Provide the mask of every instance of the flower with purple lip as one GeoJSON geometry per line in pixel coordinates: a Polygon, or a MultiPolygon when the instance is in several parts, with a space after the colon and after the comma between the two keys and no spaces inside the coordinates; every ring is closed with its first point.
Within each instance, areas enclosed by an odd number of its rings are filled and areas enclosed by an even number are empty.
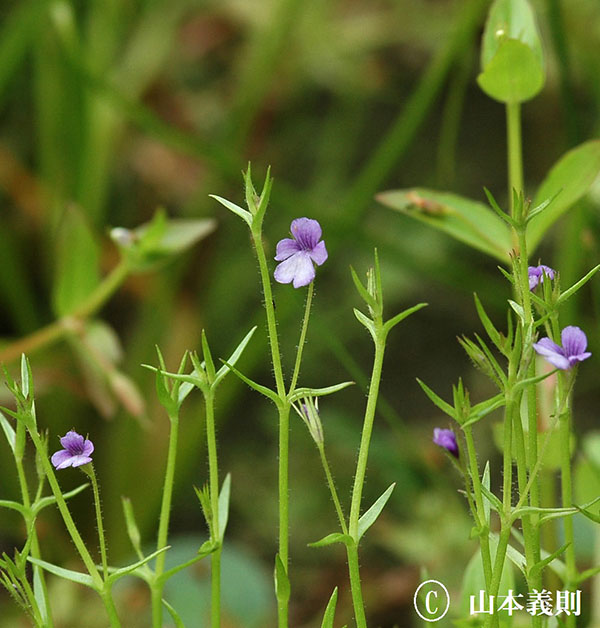
{"type": "Polygon", "coordinates": [[[94,450],[94,444],[73,430],[71,430],[63,437],[59,439],[64,449],[56,452],[52,455],[51,460],[56,469],[63,469],[70,466],[77,467],[90,463],[92,460],[91,455],[94,450]]]}
{"type": "Polygon", "coordinates": [[[555,275],[555,270],[545,265],[540,265],[536,266],[528,266],[529,288],[530,290],[534,290],[538,285],[543,282],[545,276],[552,280],[554,279],[555,275]]]}
{"type": "Polygon", "coordinates": [[[447,451],[457,459],[459,456],[458,446],[454,432],[450,429],[434,428],[433,442],[447,451]]]}
{"type": "Polygon", "coordinates": [[[562,347],[557,344],[547,337],[543,338],[538,342],[533,344],[535,351],[558,369],[564,370],[568,370],[578,363],[590,357],[591,353],[586,351],[587,345],[587,338],[584,332],[578,326],[567,326],[562,330],[561,335],[562,347]]]}
{"type": "Polygon", "coordinates": [[[294,239],[288,238],[283,239],[277,243],[275,260],[281,262],[276,268],[274,274],[275,280],[280,283],[293,283],[294,289],[310,284],[316,275],[313,262],[320,266],[326,261],[328,255],[324,241],[320,240],[322,233],[321,225],[315,220],[304,217],[293,220],[291,224],[291,233],[294,239]]]}

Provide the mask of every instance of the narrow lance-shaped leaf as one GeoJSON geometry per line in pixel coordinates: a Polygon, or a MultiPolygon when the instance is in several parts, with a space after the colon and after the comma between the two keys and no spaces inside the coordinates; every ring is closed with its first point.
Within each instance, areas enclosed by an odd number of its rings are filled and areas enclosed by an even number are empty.
{"type": "Polygon", "coordinates": [[[225,207],[243,219],[248,225],[250,228],[252,225],[252,214],[248,211],[242,208],[228,200],[216,195],[210,194],[209,196],[214,199],[220,203],[225,207]]]}
{"type": "Polygon", "coordinates": [[[557,307],[563,303],[574,294],[586,283],[600,270],[600,264],[599,264],[586,274],[583,278],[578,281],[572,286],[563,292],[562,292],[557,301],[557,307]]]}
{"type": "Polygon", "coordinates": [[[16,435],[15,431],[10,423],[6,418],[2,412],[0,412],[0,425],[3,430],[9,445],[14,454],[15,451],[16,435]]]}
{"type": "Polygon", "coordinates": [[[377,519],[388,501],[394,489],[396,484],[392,483],[388,488],[364,514],[360,518],[358,524],[358,541],[365,533],[373,524],[377,519]]]}
{"type": "MultiPolygon", "coordinates": [[[[257,328],[255,325],[246,335],[232,354],[227,361],[228,364],[235,365],[241,356],[257,328]]],[[[224,364],[216,374],[213,387],[216,387],[222,380],[229,371],[229,368],[224,364]]]]}
{"type": "Polygon", "coordinates": [[[377,340],[377,334],[375,329],[374,322],[369,318],[362,312],[356,308],[354,308],[353,311],[357,319],[369,332],[375,343],[377,340]]]}
{"type": "Polygon", "coordinates": [[[348,381],[326,387],[320,388],[315,388],[305,387],[297,388],[289,398],[290,404],[305,397],[317,397],[329,395],[342,390],[356,383],[354,382],[348,381]]]}
{"type": "Polygon", "coordinates": [[[28,561],[35,565],[36,565],[51,573],[60,577],[89,587],[96,590],[92,577],[88,574],[83,573],[63,568],[43,560],[34,558],[29,555],[28,561]]]}
{"type": "Polygon", "coordinates": [[[281,602],[289,600],[290,594],[290,582],[285,567],[278,553],[275,560],[274,580],[275,578],[275,588],[277,599],[281,602]]]}
{"type": "Polygon", "coordinates": [[[223,483],[221,491],[219,495],[218,504],[219,525],[218,536],[221,543],[223,540],[227,525],[229,512],[230,492],[231,484],[231,474],[228,473],[223,483]]]}
{"type": "Polygon", "coordinates": [[[338,589],[336,586],[330,598],[324,613],[323,619],[321,624],[321,628],[334,628],[335,611],[336,609],[338,593],[338,589]]]}
{"type": "Polygon", "coordinates": [[[133,547],[140,560],[143,556],[141,549],[141,536],[138,528],[130,499],[126,497],[122,497],[122,504],[128,536],[133,547]]]}
{"type": "Polygon", "coordinates": [[[417,378],[418,383],[429,398],[440,410],[454,419],[457,420],[456,413],[455,409],[449,404],[442,399],[432,390],[423,382],[417,378]]]}
{"type": "Polygon", "coordinates": [[[420,303],[407,309],[388,320],[384,325],[384,331],[387,333],[394,327],[405,319],[412,314],[427,306],[427,303],[420,303]]]}
{"type": "MultiPolygon", "coordinates": [[[[482,478],[482,485],[486,488],[489,493],[490,489],[490,466],[489,461],[487,461],[484,470],[482,478]]],[[[489,527],[491,523],[491,510],[489,501],[486,498],[483,502],[483,506],[485,519],[485,523],[489,527]]]]}
{"type": "Polygon", "coordinates": [[[163,598],[162,603],[168,611],[176,627],[177,628],[185,628],[183,621],[173,607],[163,598]]]}
{"type": "Polygon", "coordinates": [[[351,536],[341,533],[332,533],[327,535],[321,539],[315,542],[309,543],[308,546],[315,548],[328,546],[337,543],[343,543],[345,546],[354,542],[351,536]]]}
{"type": "Polygon", "coordinates": [[[257,383],[247,377],[229,363],[224,360],[220,360],[243,381],[249,386],[258,392],[270,399],[279,407],[281,400],[275,391],[271,390],[271,389],[257,383]]]}

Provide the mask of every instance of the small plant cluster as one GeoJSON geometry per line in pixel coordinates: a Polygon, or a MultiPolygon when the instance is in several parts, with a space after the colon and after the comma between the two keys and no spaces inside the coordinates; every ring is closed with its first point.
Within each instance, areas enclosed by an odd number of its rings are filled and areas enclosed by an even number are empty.
{"type": "MultiPolygon", "coordinates": [[[[303,216],[291,221],[290,235],[277,242],[272,270],[262,234],[273,181],[268,171],[260,193],[255,188],[249,166],[244,175],[245,208],[217,195],[214,199],[245,222],[258,264],[274,383],[258,383],[237,366],[256,329],[250,329],[227,359],[215,360],[204,330],[201,336],[201,352],[185,352],[176,371],[169,371],[159,348],[156,365],[144,365],[156,375],[156,394],[169,419],[168,449],[154,551],[145,552],[130,499],[123,499],[123,512],[135,560],[124,568],[110,565],[101,507],[99,482],[93,466],[94,436],[70,430],[60,439],[61,449],[51,454],[48,434],[37,421],[31,364],[23,354],[19,381],[3,371],[16,405],[0,412],[0,423],[13,456],[22,501],[0,500],[0,506],[19,512],[28,534],[23,548],[0,558],[0,580],[36,626],[54,626],[46,581],[49,574],[89,587],[101,597],[111,627],[123,625],[112,593],[118,580],[131,575],[145,581],[150,593],[153,628],[161,628],[167,612],[176,626],[184,626],[180,615],[164,597],[165,582],[177,573],[203,559],[211,560],[211,627],[221,627],[221,557],[229,515],[231,476],[221,477],[214,406],[222,380],[231,373],[270,402],[277,417],[278,451],[278,548],[273,565],[278,628],[287,628],[293,580],[290,569],[289,498],[290,416],[299,415],[313,439],[340,528],[310,545],[315,548],[341,543],[345,550],[356,627],[367,628],[367,617],[361,584],[359,549],[362,538],[378,518],[393,493],[394,483],[369,507],[364,509],[363,494],[388,336],[394,327],[427,304],[420,303],[386,319],[378,252],[364,282],[352,268],[350,277],[365,306],[353,312],[373,341],[374,353],[349,504],[339,496],[326,451],[326,421],[322,421],[318,399],[340,392],[354,382],[331,383],[320,388],[301,386],[300,379],[318,268],[328,260],[328,251],[319,221],[303,216]],[[193,556],[174,567],[166,568],[181,407],[195,388],[203,395],[209,481],[195,492],[210,535],[193,556]],[[285,375],[271,280],[306,291],[306,301],[291,376],[285,375]],[[43,509],[56,505],[86,571],[70,570],[45,560],[36,525],[43,509]],[[70,512],[68,501],[91,485],[100,557],[89,550],[70,512]],[[79,468],[87,482],[64,494],[57,474],[79,468]],[[25,466],[27,440],[35,447],[36,485],[32,487],[25,466]]],[[[587,503],[575,503],[572,474],[573,392],[578,370],[591,357],[585,330],[563,321],[563,305],[600,271],[600,264],[568,288],[561,285],[560,268],[530,261],[533,252],[554,222],[586,193],[600,170],[600,142],[588,142],[568,152],[552,169],[532,201],[524,193],[521,136],[520,106],[541,91],[545,78],[543,53],[534,15],[527,0],[496,0],[491,7],[483,38],[481,88],[507,108],[509,199],[506,211],[486,189],[489,206],[452,194],[423,189],[382,192],[379,201],[426,223],[496,259],[511,291],[505,328],[495,325],[477,295],[474,303],[485,334],[458,339],[474,365],[489,378],[496,390],[489,398],[475,403],[460,378],[449,403],[419,379],[419,386],[439,410],[453,420],[451,427],[435,427],[432,441],[444,450],[461,476],[479,550],[466,572],[463,595],[467,600],[483,590],[492,599],[521,588],[542,606],[550,581],[565,594],[578,594],[581,584],[600,573],[600,567],[578,569],[573,519],[578,515],[600,524],[596,506],[600,496],[587,503]],[[502,458],[501,493],[494,492],[492,463],[478,460],[474,427],[498,412],[504,413],[499,435],[502,458]],[[540,488],[543,476],[555,477],[548,461],[551,440],[559,441],[560,497],[548,503],[540,488]],[[562,521],[563,538],[553,546],[543,543],[543,529],[562,521]],[[553,408],[543,422],[538,397],[540,386],[552,392],[553,408]],[[516,583],[514,566],[523,578],[516,583]]],[[[111,234],[122,255],[122,262],[77,308],[66,284],[58,301],[59,320],[36,337],[48,342],[69,335],[86,316],[98,310],[129,273],[144,270],[169,255],[183,251],[213,227],[204,221],[173,222],[159,212],[153,221],[135,230],[114,229],[111,234]]],[[[498,627],[503,620],[492,612],[479,619],[456,617],[456,624],[498,627]]],[[[334,628],[338,591],[336,586],[322,615],[322,628],[334,628]]],[[[557,625],[549,612],[531,615],[531,627],[557,625]]],[[[126,385],[117,372],[110,371],[110,382],[118,391],[126,385]]],[[[567,614],[563,625],[575,627],[576,614],[567,614]]]]}

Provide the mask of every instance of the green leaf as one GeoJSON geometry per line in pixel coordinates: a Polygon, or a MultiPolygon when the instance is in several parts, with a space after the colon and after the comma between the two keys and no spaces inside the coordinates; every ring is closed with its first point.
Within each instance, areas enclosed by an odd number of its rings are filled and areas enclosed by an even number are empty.
{"type": "Polygon", "coordinates": [[[425,384],[421,380],[417,378],[418,383],[429,398],[440,410],[457,421],[455,409],[449,404],[443,400],[435,393],[425,384]]]}
{"type": "Polygon", "coordinates": [[[218,515],[219,521],[218,538],[222,543],[224,536],[228,520],[231,482],[231,475],[229,472],[226,476],[222,486],[218,501],[218,515]]]}
{"type": "Polygon", "coordinates": [[[286,569],[278,553],[275,560],[275,569],[274,573],[275,583],[275,590],[278,601],[281,603],[289,600],[290,594],[290,584],[286,569]]]}
{"type": "Polygon", "coordinates": [[[326,607],[321,625],[321,628],[334,628],[334,623],[336,606],[337,602],[338,593],[338,589],[339,588],[335,587],[333,592],[326,607]]]}
{"type": "Polygon", "coordinates": [[[354,541],[351,536],[341,533],[332,533],[315,542],[313,542],[308,544],[309,547],[323,547],[337,543],[342,543],[346,545],[354,543],[354,541]]]}
{"type": "Polygon", "coordinates": [[[252,214],[248,211],[242,208],[228,200],[216,195],[210,194],[210,197],[216,200],[224,206],[235,214],[241,217],[248,225],[250,228],[252,225],[252,214]]]}
{"type": "Polygon", "coordinates": [[[215,380],[216,373],[212,356],[204,328],[201,334],[202,349],[206,372],[209,384],[213,384],[215,380]]]}
{"type": "Polygon", "coordinates": [[[557,219],[587,193],[600,171],[600,140],[591,140],[576,147],[564,154],[552,168],[538,189],[533,204],[538,205],[547,199],[555,197],[549,207],[543,212],[532,219],[527,229],[527,246],[531,254],[551,226],[555,223],[557,219]]]}
{"type": "MultiPolygon", "coordinates": [[[[44,508],[53,504],[56,503],[56,499],[54,495],[50,495],[39,499],[32,504],[32,511],[36,516],[44,508]]],[[[80,493],[89,486],[89,483],[85,483],[68,492],[63,495],[64,499],[67,500],[75,496],[80,493]]]]}
{"type": "Polygon", "coordinates": [[[168,611],[175,624],[176,628],[186,628],[182,620],[178,614],[172,606],[163,598],[162,603],[168,611]]]}
{"type": "Polygon", "coordinates": [[[396,484],[392,483],[388,488],[364,514],[360,518],[358,522],[358,541],[365,533],[373,524],[377,519],[388,501],[394,489],[396,484]]]}
{"type": "Polygon", "coordinates": [[[60,567],[40,559],[37,559],[29,556],[27,560],[33,564],[38,566],[53,574],[65,579],[84,585],[96,590],[92,577],[90,575],[60,567]]]}
{"type": "MultiPolygon", "coordinates": [[[[484,472],[482,478],[482,486],[490,493],[490,465],[488,460],[485,465],[484,472]]],[[[485,499],[483,502],[483,506],[485,518],[485,522],[489,528],[491,521],[491,509],[489,500],[485,499]]]]}
{"type": "Polygon", "coordinates": [[[352,381],[348,381],[326,387],[320,388],[301,387],[296,389],[288,399],[290,403],[294,403],[296,401],[305,397],[316,397],[329,395],[344,389],[356,383],[352,381]]]}
{"type": "Polygon", "coordinates": [[[498,349],[500,351],[505,355],[505,342],[503,336],[500,334],[491,321],[488,316],[476,293],[475,292],[474,297],[477,312],[482,323],[490,339],[498,349]]]}
{"type": "Polygon", "coordinates": [[[278,408],[282,401],[281,400],[277,393],[269,388],[261,385],[255,382],[244,375],[229,363],[224,360],[220,360],[243,381],[249,386],[258,392],[262,394],[273,401],[278,408]]]}
{"type": "Polygon", "coordinates": [[[377,331],[376,333],[374,322],[362,312],[356,308],[353,308],[353,311],[357,319],[369,332],[375,342],[377,342],[377,331]]]}
{"type": "Polygon", "coordinates": [[[407,309],[388,320],[384,325],[384,331],[387,333],[394,327],[405,319],[412,314],[427,306],[427,303],[420,303],[407,309]]]}
{"type": "MultiPolygon", "coordinates": [[[[231,365],[235,365],[241,356],[257,328],[255,325],[246,335],[226,362],[231,365]]],[[[229,371],[229,368],[225,365],[223,365],[216,374],[214,383],[213,384],[213,389],[217,386],[229,371]]]]}
{"type": "Polygon", "coordinates": [[[568,289],[561,293],[557,300],[556,305],[558,307],[574,294],[586,283],[600,270],[600,263],[590,271],[581,279],[568,289]]]}
{"type": "Polygon", "coordinates": [[[52,296],[53,308],[56,315],[61,316],[67,315],[77,308],[93,291],[98,285],[100,280],[99,265],[99,247],[92,231],[80,209],[73,205],[69,205],[64,211],[56,235],[54,280],[52,296]]]}
{"type": "Polygon", "coordinates": [[[529,47],[540,65],[543,66],[543,54],[542,45],[533,10],[527,0],[496,0],[490,8],[482,40],[481,59],[481,66],[484,70],[496,54],[504,41],[508,38],[519,41],[529,47]]]}
{"type": "Polygon", "coordinates": [[[570,543],[565,543],[564,545],[551,554],[549,554],[544,558],[532,566],[529,572],[529,577],[535,577],[536,574],[540,573],[542,569],[549,565],[556,559],[566,550],[570,543]]]}
{"type": "Polygon", "coordinates": [[[1,411],[0,413],[0,425],[3,430],[9,445],[12,451],[15,452],[16,439],[16,435],[15,431],[10,423],[1,411]]]}
{"type": "Polygon", "coordinates": [[[379,193],[376,197],[380,203],[436,228],[458,240],[505,263],[510,262],[509,253],[512,248],[510,231],[506,224],[486,205],[448,192],[438,192],[422,188],[408,190],[395,190],[379,193]]]}
{"type": "Polygon", "coordinates": [[[142,556],[141,547],[141,536],[135,518],[131,501],[128,497],[121,496],[121,498],[128,536],[132,545],[138,556],[142,556]]]}
{"type": "Polygon", "coordinates": [[[534,51],[527,45],[515,39],[504,39],[491,61],[487,64],[483,72],[477,77],[477,81],[482,90],[490,97],[500,102],[512,104],[521,103],[531,99],[540,92],[544,84],[545,78],[544,69],[534,51]]]}
{"type": "Polygon", "coordinates": [[[137,570],[160,554],[168,550],[170,546],[166,546],[155,551],[149,555],[134,563],[125,567],[114,570],[109,576],[108,581],[112,584],[122,577],[131,573],[137,570]]]}
{"type": "Polygon", "coordinates": [[[355,286],[359,294],[368,306],[374,310],[376,310],[378,306],[376,299],[374,298],[364,286],[358,277],[353,267],[350,267],[351,273],[352,278],[355,286]]]}

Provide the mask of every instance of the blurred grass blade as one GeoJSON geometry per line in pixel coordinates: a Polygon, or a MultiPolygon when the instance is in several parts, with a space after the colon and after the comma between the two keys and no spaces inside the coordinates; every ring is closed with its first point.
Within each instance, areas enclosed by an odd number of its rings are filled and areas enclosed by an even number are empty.
{"type": "Polygon", "coordinates": [[[505,263],[509,261],[509,252],[512,247],[509,229],[486,205],[451,193],[441,192],[419,188],[409,190],[393,190],[379,193],[376,197],[379,202],[393,209],[436,228],[460,241],[505,263]]]}
{"type": "Polygon", "coordinates": [[[582,144],[563,155],[550,171],[540,186],[535,196],[533,207],[538,206],[546,200],[555,197],[551,204],[540,214],[533,218],[527,229],[527,239],[528,249],[531,254],[555,221],[587,193],[600,171],[600,140],[592,140],[582,144]]]}
{"type": "Polygon", "coordinates": [[[64,316],[74,311],[93,291],[99,283],[100,278],[99,269],[99,248],[93,233],[82,212],[76,206],[70,205],[65,209],[58,229],[54,254],[56,259],[55,274],[53,289],[53,307],[57,316],[64,316]]]}

